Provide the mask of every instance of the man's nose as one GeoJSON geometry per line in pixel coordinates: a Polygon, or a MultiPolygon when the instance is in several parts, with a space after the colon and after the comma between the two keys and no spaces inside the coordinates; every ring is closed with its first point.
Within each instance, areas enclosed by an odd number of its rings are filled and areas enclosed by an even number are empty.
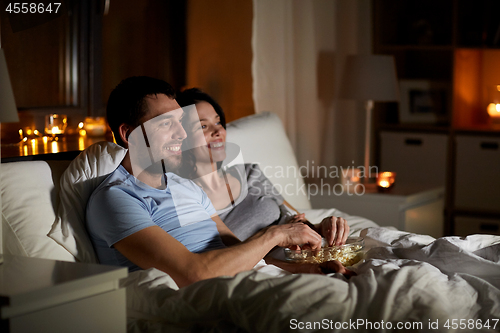
{"type": "Polygon", "coordinates": [[[175,127],[173,133],[172,138],[178,140],[182,140],[186,139],[187,135],[184,128],[180,122],[175,122],[175,127]]]}

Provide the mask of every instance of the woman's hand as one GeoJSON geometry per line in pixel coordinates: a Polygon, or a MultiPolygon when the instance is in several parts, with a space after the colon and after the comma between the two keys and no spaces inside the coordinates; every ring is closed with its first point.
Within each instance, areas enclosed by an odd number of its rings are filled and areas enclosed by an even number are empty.
{"type": "Polygon", "coordinates": [[[276,245],[283,247],[294,247],[300,244],[306,245],[313,250],[317,250],[321,248],[322,241],[321,237],[317,232],[317,231],[311,228],[307,225],[303,223],[290,223],[288,224],[278,225],[269,227],[265,229],[270,231],[274,234],[278,236],[278,241],[276,245]]]}
{"type": "Polygon", "coordinates": [[[331,216],[322,220],[318,228],[319,233],[325,238],[329,246],[337,245],[341,245],[345,244],[349,234],[349,227],[346,220],[340,217],[331,216]]]}
{"type": "Polygon", "coordinates": [[[297,214],[291,217],[286,223],[296,223],[301,222],[303,223],[308,220],[306,220],[305,215],[304,213],[299,213],[301,214],[297,214]]]}

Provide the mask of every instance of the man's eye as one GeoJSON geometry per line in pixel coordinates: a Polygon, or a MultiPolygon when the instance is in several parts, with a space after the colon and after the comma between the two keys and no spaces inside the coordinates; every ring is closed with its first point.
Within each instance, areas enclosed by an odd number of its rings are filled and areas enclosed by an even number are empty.
{"type": "Polygon", "coordinates": [[[201,125],[202,130],[203,129],[206,129],[207,127],[207,125],[201,125]]]}

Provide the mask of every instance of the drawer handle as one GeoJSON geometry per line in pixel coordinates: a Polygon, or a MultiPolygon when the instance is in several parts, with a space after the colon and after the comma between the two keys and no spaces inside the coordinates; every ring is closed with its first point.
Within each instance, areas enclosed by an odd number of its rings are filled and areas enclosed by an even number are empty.
{"type": "Polygon", "coordinates": [[[497,142],[482,142],[480,145],[481,148],[483,149],[494,150],[498,150],[498,146],[499,146],[497,142]]]}
{"type": "Polygon", "coordinates": [[[413,138],[408,138],[405,140],[405,144],[408,145],[420,146],[423,143],[421,139],[413,138]]]}
{"type": "Polygon", "coordinates": [[[499,228],[499,225],[495,224],[487,223],[481,223],[480,225],[480,229],[483,231],[494,232],[498,232],[499,228]]]}

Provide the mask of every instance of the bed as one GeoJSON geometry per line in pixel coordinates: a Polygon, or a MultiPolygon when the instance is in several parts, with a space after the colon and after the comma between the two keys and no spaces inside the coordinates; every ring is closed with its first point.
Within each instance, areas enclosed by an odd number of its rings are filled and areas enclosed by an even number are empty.
{"type": "MultiPolygon", "coordinates": [[[[337,273],[326,276],[300,274],[294,275],[286,274],[273,266],[259,265],[253,270],[240,273],[233,277],[221,277],[202,281],[180,290],[167,274],[154,269],[130,273],[121,283],[127,291],[127,324],[129,332],[173,332],[196,331],[219,332],[283,332],[290,331],[311,332],[315,331],[350,332],[433,331],[440,332],[469,331],[492,332],[500,330],[500,236],[472,235],[465,238],[454,237],[434,238],[382,227],[362,217],[349,216],[333,208],[328,210],[312,210],[299,173],[296,160],[278,117],[269,112],[234,121],[228,125],[228,141],[240,145],[241,155],[234,160],[258,163],[272,182],[283,188],[289,184],[285,199],[298,208],[315,224],[328,214],[346,217],[353,234],[365,238],[365,258],[351,268],[357,275],[349,279],[337,273]]],[[[8,163],[2,165],[1,174],[3,237],[4,253],[26,256],[70,261],[97,262],[82,223],[82,218],[86,200],[95,186],[119,163],[125,151],[106,142],[90,148],[70,165],[70,161],[41,161],[8,163]]]]}

